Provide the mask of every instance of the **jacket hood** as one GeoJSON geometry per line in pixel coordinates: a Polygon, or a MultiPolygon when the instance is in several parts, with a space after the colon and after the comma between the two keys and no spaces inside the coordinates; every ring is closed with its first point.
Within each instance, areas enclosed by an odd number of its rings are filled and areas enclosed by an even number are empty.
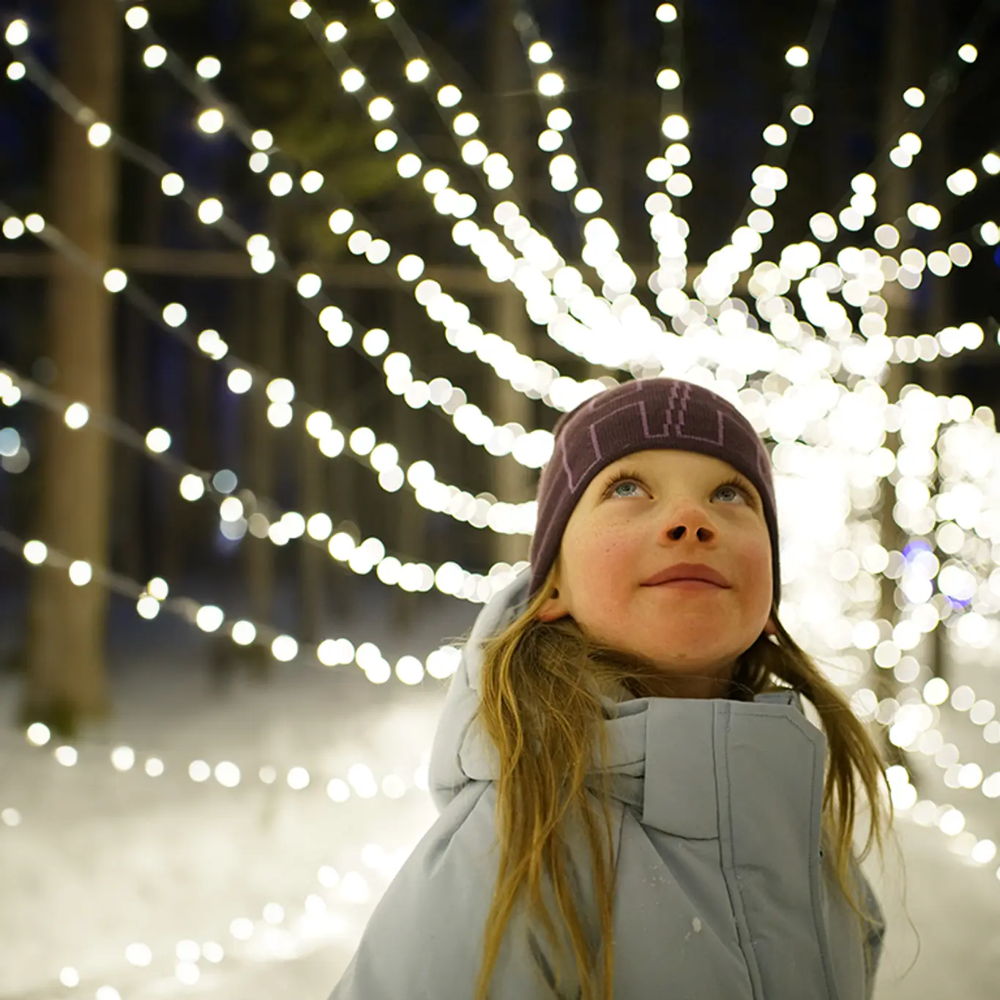
{"type": "MultiPolygon", "coordinates": [[[[436,807],[441,812],[469,782],[495,780],[499,774],[499,764],[494,746],[475,718],[480,697],[483,660],[482,649],[484,641],[502,630],[523,608],[529,596],[530,568],[524,570],[505,588],[493,596],[481,611],[461,652],[460,661],[451,682],[433,744],[429,768],[429,788],[436,807]]],[[[651,702],[661,702],[665,699],[635,698],[619,701],[601,697],[608,715],[604,724],[607,728],[609,754],[607,764],[614,777],[611,789],[612,796],[643,808],[647,717],[651,702]]],[[[757,694],[753,703],[792,706],[804,716],[800,694],[791,690],[757,694]]],[[[734,708],[751,703],[732,703],[734,708]]],[[[708,707],[704,700],[700,700],[702,709],[708,707]]]]}

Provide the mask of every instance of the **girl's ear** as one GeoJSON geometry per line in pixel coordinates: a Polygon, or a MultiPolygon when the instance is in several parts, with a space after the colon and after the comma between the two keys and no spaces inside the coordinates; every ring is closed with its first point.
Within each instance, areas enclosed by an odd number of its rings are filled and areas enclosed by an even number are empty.
{"type": "Polygon", "coordinates": [[[560,592],[557,588],[553,588],[549,596],[536,615],[537,620],[544,622],[551,622],[566,616],[570,612],[561,597],[560,592]]]}

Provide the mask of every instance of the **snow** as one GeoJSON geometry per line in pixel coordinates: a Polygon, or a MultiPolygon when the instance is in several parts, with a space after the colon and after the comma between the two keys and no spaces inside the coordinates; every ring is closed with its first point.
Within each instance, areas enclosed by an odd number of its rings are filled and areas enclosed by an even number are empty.
{"type": "MultiPolygon", "coordinates": [[[[16,675],[0,675],[0,941],[0,1000],[224,998],[228,1000],[324,999],[336,983],[382,890],[436,816],[422,779],[447,682],[370,684],[357,668],[323,668],[277,663],[267,684],[237,672],[221,689],[213,678],[204,637],[180,624],[134,620],[116,625],[112,659],[116,715],[75,741],[80,759],[68,767],[54,759],[55,742],[33,747],[14,723],[20,683],[16,675]],[[406,792],[362,797],[366,782],[358,764],[369,767],[379,787],[389,774],[406,792]],[[111,765],[110,750],[123,745],[135,750],[135,766],[122,772],[111,765]],[[226,788],[213,772],[225,760],[240,768],[240,783],[226,788]],[[195,783],[187,771],[193,760],[206,761],[214,776],[195,783]],[[345,802],[332,802],[326,784],[337,777],[351,793],[345,802]],[[286,775],[295,766],[309,771],[308,787],[289,788],[286,775]],[[60,972],[67,967],[78,971],[79,986],[60,985],[60,972]],[[152,756],[163,762],[163,775],[150,777],[143,768],[152,756]],[[271,766],[274,783],[261,782],[258,769],[271,766]]],[[[1000,858],[982,866],[954,854],[945,834],[901,818],[896,831],[906,870],[905,887],[890,849],[886,873],[866,863],[890,925],[876,997],[880,1000],[936,1000],[945,995],[994,1000],[1000,980],[1000,858]]],[[[393,629],[374,589],[364,594],[362,611],[335,633],[379,642],[390,662],[406,651],[422,655],[469,627],[476,607],[424,598],[421,618],[412,629],[393,629]]],[[[978,837],[1000,841],[999,805],[976,790],[947,790],[934,763],[915,754],[927,798],[957,805],[978,837]]],[[[966,761],[978,760],[987,775],[1000,768],[1000,747],[988,745],[965,716],[945,705],[941,727],[966,761]]],[[[1000,669],[980,662],[954,665],[955,680],[1000,703],[1000,669]]],[[[217,772],[232,784],[232,767],[217,772]]]]}

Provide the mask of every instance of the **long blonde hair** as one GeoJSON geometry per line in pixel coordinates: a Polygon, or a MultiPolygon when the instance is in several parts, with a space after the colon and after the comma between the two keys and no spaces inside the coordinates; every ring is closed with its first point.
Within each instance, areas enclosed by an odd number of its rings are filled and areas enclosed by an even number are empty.
{"type": "MultiPolygon", "coordinates": [[[[483,956],[475,991],[476,1000],[488,1000],[489,986],[508,924],[520,906],[558,947],[558,932],[542,896],[546,877],[555,900],[561,932],[568,935],[583,1000],[608,1000],[612,997],[614,869],[606,761],[608,750],[601,696],[617,686],[633,697],[670,695],[670,679],[649,662],[591,643],[570,618],[544,624],[536,616],[554,586],[555,566],[541,588],[507,627],[484,644],[479,719],[498,752],[500,768],[497,784],[498,871],[484,933],[483,956]],[[573,892],[573,873],[568,869],[564,822],[580,820],[591,852],[599,937],[590,934],[573,892]],[[595,745],[600,759],[596,793],[591,772],[595,745]]],[[[866,857],[875,841],[884,852],[884,836],[893,821],[891,798],[880,796],[880,780],[889,791],[878,749],[841,692],[785,631],[772,608],[775,640],[763,635],[737,659],[728,697],[749,702],[759,692],[790,686],[810,701],[819,713],[829,746],[822,805],[823,834],[834,849],[836,879],[860,921],[874,923],[876,918],[861,908],[851,876],[858,779],[871,810],[868,834],[858,860],[866,857]]],[[[556,996],[562,965],[557,962],[553,989],[556,996]]]]}

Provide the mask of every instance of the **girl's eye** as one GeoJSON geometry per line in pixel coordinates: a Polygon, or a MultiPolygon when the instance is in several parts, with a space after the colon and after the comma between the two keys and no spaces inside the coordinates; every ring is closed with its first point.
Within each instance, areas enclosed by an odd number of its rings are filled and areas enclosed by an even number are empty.
{"type": "Polygon", "coordinates": [[[744,483],[737,479],[733,479],[722,484],[717,488],[716,493],[725,490],[730,490],[742,496],[749,506],[754,507],[755,503],[751,492],[744,483]]]}
{"type": "Polygon", "coordinates": [[[633,471],[626,468],[620,470],[605,486],[602,495],[605,499],[614,497],[626,499],[638,497],[642,495],[650,496],[649,492],[645,487],[640,476],[633,471]]]}
{"type": "MultiPolygon", "coordinates": [[[[615,497],[625,499],[651,495],[637,475],[624,470],[610,482],[605,489],[604,494],[606,498],[615,497]]],[[[745,482],[736,477],[717,486],[713,495],[717,495],[723,491],[728,490],[737,496],[742,497],[746,504],[752,508],[756,507],[753,494],[745,482]]]]}
{"type": "Polygon", "coordinates": [[[620,480],[613,484],[609,491],[609,495],[620,497],[634,497],[639,495],[640,486],[636,481],[629,479],[620,480]]]}

